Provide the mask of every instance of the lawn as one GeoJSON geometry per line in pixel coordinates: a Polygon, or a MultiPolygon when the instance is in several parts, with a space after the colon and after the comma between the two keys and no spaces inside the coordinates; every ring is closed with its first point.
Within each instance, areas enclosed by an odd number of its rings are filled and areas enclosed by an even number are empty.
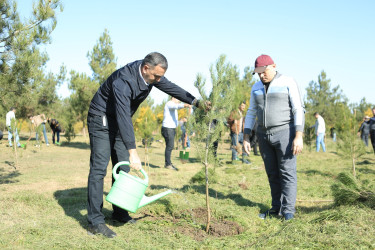
{"type": "MultiPolygon", "coordinates": [[[[288,222],[278,219],[260,220],[258,214],[269,207],[271,202],[268,182],[261,157],[250,155],[252,165],[230,164],[229,136],[225,135],[219,146],[219,158],[222,164],[216,168],[217,182],[210,185],[210,200],[213,218],[210,234],[205,234],[205,188],[204,184],[190,182],[191,178],[203,167],[196,158],[195,147],[190,150],[190,158],[188,162],[183,163],[178,160],[179,150],[173,151],[172,160],[178,167],[179,171],[164,169],[164,143],[155,141],[152,145],[150,155],[150,167],[145,169],[149,176],[149,186],[145,194],[153,195],[172,188],[175,192],[140,209],[132,216],[138,220],[134,225],[121,224],[110,220],[112,205],[105,201],[103,211],[108,218],[107,223],[119,236],[113,239],[87,235],[86,207],[87,195],[86,191],[90,152],[88,140],[79,135],[69,144],[65,142],[60,146],[42,144],[40,148],[32,147],[32,140],[26,149],[19,150],[19,166],[15,170],[12,150],[4,139],[0,143],[0,249],[49,249],[53,248],[72,249],[184,249],[295,248],[354,248],[375,249],[375,210],[360,204],[353,206],[334,206],[330,186],[336,182],[335,177],[341,172],[351,173],[351,161],[343,159],[337,154],[333,142],[327,140],[327,153],[310,152],[307,148],[298,158],[298,189],[296,218],[288,222]]],[[[357,174],[360,181],[366,180],[375,185],[375,158],[373,152],[368,149],[368,153],[357,161],[357,174]]],[[[111,185],[111,163],[105,181],[105,196],[109,192],[111,185]]],[[[144,160],[144,150],[140,143],[138,149],[140,156],[144,160]]],[[[28,139],[25,134],[22,140],[28,139]]]]}

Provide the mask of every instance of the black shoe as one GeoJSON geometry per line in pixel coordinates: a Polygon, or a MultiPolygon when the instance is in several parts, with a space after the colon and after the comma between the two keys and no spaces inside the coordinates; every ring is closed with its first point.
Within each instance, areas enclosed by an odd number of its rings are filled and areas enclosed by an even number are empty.
{"type": "Polygon", "coordinates": [[[89,231],[87,231],[89,235],[103,235],[108,238],[113,238],[117,236],[115,232],[114,232],[106,226],[107,225],[103,223],[101,224],[93,225],[89,225],[88,230],[89,231]]]}
{"type": "Polygon", "coordinates": [[[112,219],[122,223],[135,224],[137,221],[130,216],[129,215],[125,216],[121,216],[114,214],[112,214],[112,219]]]}
{"type": "Polygon", "coordinates": [[[266,219],[272,217],[279,217],[279,212],[273,209],[270,209],[265,212],[260,214],[259,213],[259,218],[264,219],[266,219]]]}

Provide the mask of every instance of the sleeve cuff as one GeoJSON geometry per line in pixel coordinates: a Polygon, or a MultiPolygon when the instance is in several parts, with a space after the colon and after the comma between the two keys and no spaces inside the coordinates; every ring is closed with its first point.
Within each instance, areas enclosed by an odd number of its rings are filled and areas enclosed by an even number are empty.
{"type": "Polygon", "coordinates": [[[197,107],[198,109],[199,107],[199,100],[195,99],[194,99],[191,104],[192,105],[197,107]]]}
{"type": "Polygon", "coordinates": [[[305,131],[303,131],[304,129],[302,125],[301,125],[297,125],[296,127],[296,131],[303,132],[305,131]]]}
{"type": "Polygon", "coordinates": [[[136,149],[136,145],[135,141],[130,141],[132,142],[126,142],[124,143],[127,149],[128,150],[132,149],[136,149]]]}
{"type": "Polygon", "coordinates": [[[250,135],[252,130],[248,128],[245,128],[244,130],[244,134],[249,134],[250,135]]]}

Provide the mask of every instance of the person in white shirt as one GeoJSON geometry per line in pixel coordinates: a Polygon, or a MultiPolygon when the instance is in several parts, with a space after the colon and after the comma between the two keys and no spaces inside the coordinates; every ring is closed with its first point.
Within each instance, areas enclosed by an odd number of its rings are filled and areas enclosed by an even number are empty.
{"type": "Polygon", "coordinates": [[[327,152],[326,151],[324,140],[326,127],[325,129],[325,123],[324,119],[320,116],[318,112],[315,112],[314,115],[316,119],[316,122],[314,126],[315,128],[315,132],[317,137],[316,140],[316,150],[318,153],[320,149],[320,145],[322,145],[323,152],[327,152]]]}
{"type": "Polygon", "coordinates": [[[164,108],[164,115],[162,125],[161,133],[164,138],[166,143],[165,154],[165,168],[170,169],[172,169],[178,171],[178,169],[172,164],[171,159],[171,153],[173,149],[174,145],[175,131],[178,124],[178,115],[177,110],[180,109],[184,108],[191,107],[191,105],[182,103],[177,99],[173,97],[172,98],[172,99],[166,103],[165,107],[164,108]]]}
{"type": "Polygon", "coordinates": [[[9,146],[12,147],[12,137],[15,136],[17,145],[19,147],[21,147],[21,145],[19,142],[19,136],[16,128],[14,132],[13,132],[11,127],[11,123],[13,119],[16,119],[15,116],[16,109],[13,106],[8,113],[6,115],[6,124],[8,131],[8,136],[9,146]]]}

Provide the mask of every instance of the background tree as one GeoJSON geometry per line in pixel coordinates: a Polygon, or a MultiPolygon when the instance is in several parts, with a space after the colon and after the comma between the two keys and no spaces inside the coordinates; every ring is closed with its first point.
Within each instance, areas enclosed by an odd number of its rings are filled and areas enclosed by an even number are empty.
{"type": "Polygon", "coordinates": [[[117,59],[114,54],[112,46],[112,42],[107,29],[105,30],[94,47],[92,51],[87,53],[87,56],[89,60],[89,64],[93,72],[93,80],[101,84],[116,70],[117,64],[117,59]]]}
{"type": "MultiPolygon", "coordinates": [[[[331,88],[331,80],[327,78],[326,74],[323,70],[318,77],[318,82],[311,81],[306,89],[307,94],[305,102],[304,101],[306,111],[305,122],[305,128],[308,128],[314,125],[316,121],[313,115],[316,111],[324,118],[326,126],[326,133],[333,127],[338,128],[337,122],[343,119],[345,115],[350,115],[350,109],[348,105],[348,100],[342,92],[339,86],[331,88]]],[[[307,138],[308,133],[305,133],[304,136],[306,142],[312,138],[307,138]]]]}
{"type": "MultiPolygon", "coordinates": [[[[348,100],[341,90],[339,85],[331,89],[331,80],[327,78],[326,72],[322,71],[318,78],[318,82],[312,81],[310,82],[308,87],[306,88],[307,96],[305,103],[306,111],[306,122],[309,124],[314,124],[315,120],[313,116],[314,113],[317,112],[325,119],[326,125],[331,126],[334,124],[337,119],[343,117],[343,114],[339,113],[343,110],[337,108],[337,105],[345,104],[343,105],[348,106],[348,100]]],[[[350,111],[348,107],[347,111],[350,111]]]]}
{"type": "Polygon", "coordinates": [[[210,228],[210,223],[211,217],[209,201],[209,164],[215,164],[215,160],[213,144],[215,141],[219,140],[220,136],[224,129],[223,121],[225,121],[231,111],[233,106],[234,88],[230,88],[231,80],[236,79],[235,75],[238,73],[235,67],[226,62],[226,56],[221,54],[215,65],[210,65],[210,70],[212,85],[212,90],[208,96],[205,92],[205,80],[200,73],[198,74],[196,79],[195,86],[198,90],[202,98],[201,104],[204,105],[205,101],[210,101],[212,106],[210,110],[204,109],[196,109],[192,117],[188,122],[188,128],[193,131],[197,131],[196,136],[197,142],[193,144],[202,147],[201,141],[204,141],[203,148],[198,148],[197,152],[200,157],[205,169],[206,185],[206,195],[207,219],[206,232],[208,232],[210,228]]]}
{"type": "Polygon", "coordinates": [[[108,78],[110,74],[114,72],[116,68],[116,60],[113,51],[111,39],[106,29],[103,34],[102,34],[91,52],[88,52],[87,56],[89,60],[89,64],[93,72],[92,78],[88,76],[84,73],[80,73],[73,70],[70,73],[71,77],[70,78],[69,88],[72,92],[70,98],[70,105],[75,114],[77,119],[82,122],[82,130],[85,137],[86,137],[86,120],[89,107],[91,100],[101,84],[108,78]]]}
{"type": "Polygon", "coordinates": [[[84,73],[79,73],[71,70],[71,77],[69,85],[69,88],[72,92],[70,96],[70,105],[76,116],[76,119],[82,122],[83,129],[82,130],[85,137],[86,137],[86,120],[90,103],[93,97],[99,86],[98,82],[93,81],[84,73]]]}
{"type": "Polygon", "coordinates": [[[251,89],[255,82],[255,80],[253,76],[253,71],[251,67],[248,66],[244,68],[244,74],[242,79],[240,81],[236,76],[233,80],[232,78],[231,84],[234,84],[235,88],[234,94],[234,98],[233,99],[235,104],[237,104],[237,105],[243,101],[247,102],[247,106],[248,108],[250,97],[251,89]]]}
{"type": "Polygon", "coordinates": [[[353,104],[352,109],[355,110],[356,116],[357,121],[362,124],[364,116],[367,116],[365,115],[372,117],[372,108],[375,107],[375,105],[371,103],[367,102],[366,98],[362,98],[359,104],[353,104]]]}
{"type": "Polygon", "coordinates": [[[45,91],[48,87],[52,93],[57,83],[56,78],[50,74],[44,76],[44,66],[48,59],[47,54],[40,51],[38,47],[49,42],[51,33],[56,25],[56,8],[62,10],[62,6],[59,0],[43,1],[41,0],[33,4],[33,9],[31,17],[22,22],[17,11],[17,5],[15,1],[5,0],[0,0],[0,10],[1,14],[0,27],[0,91],[2,94],[0,97],[0,110],[1,116],[12,106],[17,107],[18,113],[18,117],[25,118],[28,113],[40,109],[42,105],[52,100],[56,96],[51,96],[49,92],[45,91]]]}
{"type": "Polygon", "coordinates": [[[145,166],[149,167],[149,148],[151,145],[153,138],[153,134],[157,128],[158,126],[156,117],[153,110],[151,106],[144,106],[140,108],[139,114],[135,122],[137,128],[136,133],[142,140],[143,145],[144,143],[145,153],[145,166]]]}
{"type": "MultiPolygon", "coordinates": [[[[340,140],[338,140],[337,144],[337,148],[338,154],[342,156],[345,159],[350,159],[351,161],[353,176],[356,177],[356,163],[357,159],[366,153],[365,147],[362,141],[358,139],[357,133],[359,126],[355,113],[353,114],[347,114],[346,115],[344,111],[344,119],[338,121],[339,135],[340,140]]],[[[343,105],[342,108],[346,108],[343,105]]]]}

